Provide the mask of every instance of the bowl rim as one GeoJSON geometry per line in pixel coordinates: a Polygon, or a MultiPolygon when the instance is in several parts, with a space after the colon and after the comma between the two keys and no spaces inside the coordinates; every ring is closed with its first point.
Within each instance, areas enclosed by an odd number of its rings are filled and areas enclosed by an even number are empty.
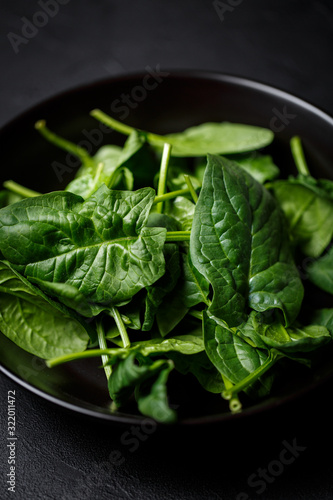
{"type": "MultiPolygon", "coordinates": [[[[294,93],[288,91],[280,87],[265,83],[257,79],[235,75],[230,73],[224,73],[217,70],[183,69],[173,69],[163,68],[169,75],[165,78],[177,80],[177,79],[190,78],[198,80],[207,80],[236,85],[242,87],[259,91],[291,102],[316,115],[333,127],[333,113],[331,115],[320,106],[298,96],[294,93]]],[[[130,72],[125,72],[112,76],[93,80],[89,82],[81,84],[77,84],[46,97],[28,107],[15,115],[0,126],[0,134],[17,121],[22,119],[31,113],[59,99],[65,98],[79,91],[84,91],[95,88],[118,82],[142,79],[147,73],[140,71],[134,71],[130,72]]]]}
{"type": "MultiPolygon", "coordinates": [[[[166,69],[162,70],[168,72],[167,78],[172,80],[191,79],[220,82],[246,89],[252,89],[284,100],[290,102],[315,115],[333,128],[333,117],[320,107],[287,91],[275,86],[250,78],[217,71],[192,69],[166,69]]],[[[52,395],[45,391],[31,384],[20,376],[12,372],[10,368],[4,366],[0,359],[0,372],[23,388],[49,402],[70,411],[84,416],[102,421],[123,424],[141,423],[149,417],[118,412],[114,414],[107,412],[96,410],[84,405],[80,406],[52,395]]],[[[250,416],[279,407],[312,391],[317,387],[333,377],[332,372],[293,393],[277,397],[270,397],[247,408],[238,413],[225,413],[186,418],[175,423],[171,427],[179,425],[202,425],[229,421],[250,416]]],[[[85,92],[118,82],[141,79],[147,74],[142,71],[127,72],[81,84],[76,85],[47,97],[23,110],[0,127],[0,136],[7,129],[44,106],[70,96],[78,92],[85,92]]],[[[165,424],[156,422],[157,425],[164,426],[165,424]]]]}

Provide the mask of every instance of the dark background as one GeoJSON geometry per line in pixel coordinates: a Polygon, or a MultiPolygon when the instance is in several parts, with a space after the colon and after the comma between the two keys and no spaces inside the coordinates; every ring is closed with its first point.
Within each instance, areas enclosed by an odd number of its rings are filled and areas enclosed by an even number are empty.
{"type": "MultiPolygon", "coordinates": [[[[10,389],[16,391],[18,473],[15,497],[31,499],[161,499],[240,500],[260,498],[270,500],[333,499],[332,418],[332,383],[328,382],[318,390],[284,406],[255,416],[209,427],[162,430],[105,425],[68,413],[28,392],[2,374],[0,378],[1,445],[0,458],[0,498],[11,498],[6,489],[7,472],[5,431],[7,423],[7,394],[10,389]],[[291,461],[281,468],[281,459],[284,455],[291,461]],[[282,452],[294,446],[294,456],[282,452]],[[257,479],[268,471],[269,475],[259,483],[257,479]]],[[[331,1],[283,0],[226,0],[224,16],[218,14],[213,2],[202,0],[158,1],[108,0],[63,0],[56,14],[37,32],[30,31],[25,43],[8,33],[23,36],[22,29],[41,8],[39,1],[2,0],[0,6],[0,126],[35,104],[63,90],[115,75],[144,70],[146,66],[176,69],[207,69],[251,78],[291,92],[333,114],[333,73],[332,60],[333,38],[333,5],[331,1]]]]}

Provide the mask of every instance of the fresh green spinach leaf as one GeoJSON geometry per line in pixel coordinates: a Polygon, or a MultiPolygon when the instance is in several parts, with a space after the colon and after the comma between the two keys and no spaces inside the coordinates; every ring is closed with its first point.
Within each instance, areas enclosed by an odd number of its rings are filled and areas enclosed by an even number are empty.
{"type": "Polygon", "coordinates": [[[258,348],[250,344],[240,337],[224,323],[218,321],[204,311],[203,314],[203,326],[205,349],[210,360],[220,373],[236,386],[254,397],[263,397],[269,393],[273,380],[271,376],[263,376],[275,363],[280,356],[278,353],[271,352],[267,349],[258,348]]]}
{"type": "MultiPolygon", "coordinates": [[[[104,185],[85,201],[80,197],[68,192],[56,192],[25,200],[0,210],[0,249],[4,256],[8,260],[26,277],[43,282],[54,283],[76,288],[86,299],[88,303],[104,307],[124,303],[143,288],[152,284],[165,273],[163,250],[166,233],[166,229],[145,227],[154,198],[154,189],[144,188],[134,192],[110,190],[104,185]]],[[[62,293],[56,294],[57,298],[62,299],[62,293]]],[[[74,299],[73,308],[78,304],[74,299]]],[[[66,302],[69,305],[67,293],[66,302]]]]}
{"type": "Polygon", "coordinates": [[[227,322],[231,326],[236,326],[245,320],[248,307],[261,312],[277,307],[283,312],[287,326],[297,317],[303,298],[303,286],[291,253],[282,214],[275,200],[267,190],[233,162],[221,157],[209,155],[203,184],[195,210],[190,242],[190,253],[192,265],[200,272],[211,285],[213,289],[212,303],[208,309],[211,313],[227,322]]]}
{"type": "Polygon", "coordinates": [[[297,178],[290,177],[288,180],[278,180],[273,182],[270,186],[288,222],[288,229],[294,246],[299,247],[304,255],[315,258],[321,255],[332,239],[333,235],[333,199],[322,189],[308,179],[305,181],[304,176],[297,178]]]}
{"type": "Polygon", "coordinates": [[[306,271],[307,275],[311,281],[319,288],[333,295],[333,247],[330,247],[327,253],[324,254],[316,260],[309,263],[306,267],[306,271]]]}
{"type": "Polygon", "coordinates": [[[79,317],[45,295],[4,261],[0,261],[0,328],[2,333],[24,350],[44,359],[81,351],[87,348],[89,340],[88,332],[93,340],[95,333],[91,325],[82,321],[79,317]]]}

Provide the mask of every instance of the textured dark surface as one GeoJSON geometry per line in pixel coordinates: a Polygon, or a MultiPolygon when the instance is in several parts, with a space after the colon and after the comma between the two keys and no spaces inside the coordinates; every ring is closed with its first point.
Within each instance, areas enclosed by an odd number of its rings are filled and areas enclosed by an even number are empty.
{"type": "MultiPolygon", "coordinates": [[[[103,425],[66,412],[28,392],[0,373],[0,417],[1,427],[0,450],[0,498],[52,499],[171,499],[234,500],[262,498],[269,500],[333,499],[332,473],[331,384],[327,383],[320,390],[282,408],[242,421],[202,428],[157,430],[148,425],[140,428],[103,425]],[[7,491],[8,458],[7,421],[7,394],[14,389],[16,398],[17,438],[17,481],[15,495],[7,491]],[[299,447],[293,454],[287,448],[293,445],[299,447]]],[[[275,3],[263,0],[219,2],[228,6],[222,22],[212,2],[203,0],[143,1],[71,0],[59,6],[59,12],[36,32],[28,31],[29,38],[15,49],[7,36],[10,32],[23,37],[22,28],[27,20],[44,20],[35,16],[45,2],[31,2],[3,0],[0,6],[0,51],[1,63],[0,100],[0,126],[41,100],[63,90],[106,77],[133,71],[145,71],[145,67],[208,69],[253,78],[294,93],[333,114],[333,96],[332,92],[333,6],[331,1],[281,0],[275,3]]]]}

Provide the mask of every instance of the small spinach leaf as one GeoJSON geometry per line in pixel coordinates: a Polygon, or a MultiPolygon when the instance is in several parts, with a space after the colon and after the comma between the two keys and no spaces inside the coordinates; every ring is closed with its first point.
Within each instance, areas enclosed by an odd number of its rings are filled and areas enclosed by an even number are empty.
{"type": "Polygon", "coordinates": [[[312,262],[307,265],[306,270],[307,275],[311,281],[313,283],[319,288],[333,295],[333,246],[327,252],[316,260],[312,262]]]}
{"type": "Polygon", "coordinates": [[[239,165],[261,184],[263,184],[268,181],[271,181],[279,177],[280,171],[273,161],[272,157],[268,155],[261,155],[257,151],[248,154],[236,155],[230,155],[229,159],[236,162],[239,165]]]}
{"type": "Polygon", "coordinates": [[[291,177],[287,180],[279,180],[271,183],[270,186],[288,221],[288,228],[293,244],[301,249],[305,255],[314,258],[320,256],[331,241],[333,236],[333,198],[327,194],[325,190],[318,186],[316,182],[312,182],[310,177],[299,176],[298,178],[291,177]]]}
{"type": "Polygon", "coordinates": [[[206,352],[210,360],[220,373],[235,385],[242,384],[242,390],[255,397],[261,397],[268,394],[271,388],[272,382],[272,377],[263,377],[267,370],[272,367],[276,359],[270,355],[269,349],[256,348],[237,335],[225,324],[218,322],[204,311],[203,314],[203,327],[205,347],[206,352]]]}
{"type": "Polygon", "coordinates": [[[167,394],[167,383],[170,372],[173,370],[174,366],[171,360],[168,360],[161,368],[155,376],[146,379],[135,387],[135,398],[138,404],[138,408],[142,414],[150,417],[159,422],[167,424],[175,422],[177,419],[177,412],[169,406],[167,394]]]}
{"type": "Polygon", "coordinates": [[[269,319],[265,314],[257,313],[253,311],[250,315],[248,320],[245,324],[238,327],[237,332],[244,338],[250,338],[256,346],[261,348],[265,347],[269,349],[273,348],[277,349],[292,358],[296,352],[300,354],[311,352],[328,343],[331,339],[331,335],[329,331],[325,326],[314,323],[304,326],[298,323],[296,323],[286,329],[282,323],[281,318],[277,315],[270,315],[269,319]]]}

